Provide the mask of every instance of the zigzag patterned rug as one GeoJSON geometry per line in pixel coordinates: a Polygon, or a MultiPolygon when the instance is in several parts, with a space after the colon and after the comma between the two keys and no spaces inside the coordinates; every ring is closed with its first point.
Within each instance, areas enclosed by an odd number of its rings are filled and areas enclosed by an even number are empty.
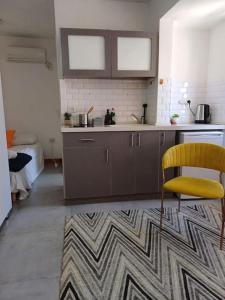
{"type": "Polygon", "coordinates": [[[169,208],[165,210],[164,228],[161,234],[159,228],[159,218],[160,210],[154,209],[102,212],[85,214],[81,214],[66,218],[65,229],[64,251],[61,280],[60,300],[71,300],[75,299],[90,300],[127,300],[216,300],[225,300],[225,251],[219,251],[219,236],[221,220],[221,214],[215,206],[195,206],[193,207],[183,207],[178,216],[174,209],[169,208]]]}

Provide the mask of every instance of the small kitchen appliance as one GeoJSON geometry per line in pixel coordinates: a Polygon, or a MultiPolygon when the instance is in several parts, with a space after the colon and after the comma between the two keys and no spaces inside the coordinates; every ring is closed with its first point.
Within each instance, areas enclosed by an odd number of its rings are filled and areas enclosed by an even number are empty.
{"type": "Polygon", "coordinates": [[[207,124],[211,122],[211,118],[210,107],[208,104],[199,104],[197,107],[196,113],[195,116],[195,123],[206,124],[207,124]]]}
{"type": "Polygon", "coordinates": [[[79,116],[79,127],[88,127],[88,114],[86,113],[80,113],[79,116]]]}

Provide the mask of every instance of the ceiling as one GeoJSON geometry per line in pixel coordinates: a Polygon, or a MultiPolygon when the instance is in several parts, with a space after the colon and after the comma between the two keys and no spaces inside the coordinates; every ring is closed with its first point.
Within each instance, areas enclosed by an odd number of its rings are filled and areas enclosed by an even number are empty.
{"type": "Polygon", "coordinates": [[[189,27],[195,27],[205,29],[209,29],[211,28],[221,21],[225,19],[225,0],[181,0],[165,15],[171,17],[182,25],[189,27]]]}
{"type": "MultiPolygon", "coordinates": [[[[0,0],[0,35],[22,36],[27,37],[54,37],[55,33],[54,22],[54,0],[0,0]]],[[[101,0],[104,1],[112,1],[135,2],[148,2],[151,0],[101,0]]]]}
{"type": "MultiPolygon", "coordinates": [[[[29,37],[54,37],[55,33],[54,20],[54,0],[0,0],[0,35],[22,36],[29,37]]],[[[225,0],[181,0],[168,12],[167,16],[171,17],[182,25],[191,27],[210,28],[222,20],[225,20],[225,0]]],[[[106,1],[141,2],[148,2],[151,0],[103,0],[106,1]]]]}
{"type": "Polygon", "coordinates": [[[0,19],[3,21],[0,21],[0,35],[24,36],[27,37],[54,37],[54,11],[53,4],[54,0],[0,0],[0,19]]]}

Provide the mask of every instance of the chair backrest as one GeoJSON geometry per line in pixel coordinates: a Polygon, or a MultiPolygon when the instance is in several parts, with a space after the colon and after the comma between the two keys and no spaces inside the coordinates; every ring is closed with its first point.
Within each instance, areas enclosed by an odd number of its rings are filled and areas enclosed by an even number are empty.
{"type": "Polygon", "coordinates": [[[205,143],[190,143],[186,144],[180,144],[170,148],[165,153],[162,160],[162,168],[165,169],[172,167],[179,167],[183,166],[196,167],[211,169],[216,170],[221,172],[225,172],[225,148],[217,145],[205,143]]]}

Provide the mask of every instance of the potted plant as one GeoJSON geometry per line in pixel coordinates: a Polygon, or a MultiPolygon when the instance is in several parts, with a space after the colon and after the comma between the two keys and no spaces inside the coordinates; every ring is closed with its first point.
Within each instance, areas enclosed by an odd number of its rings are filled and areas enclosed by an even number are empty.
{"type": "Polygon", "coordinates": [[[72,117],[71,113],[65,112],[64,115],[64,125],[70,127],[71,125],[71,115],[72,117]]]}
{"type": "Polygon", "coordinates": [[[177,119],[180,117],[179,114],[175,114],[177,113],[173,114],[170,118],[170,121],[171,125],[176,125],[177,123],[177,119]]]}

